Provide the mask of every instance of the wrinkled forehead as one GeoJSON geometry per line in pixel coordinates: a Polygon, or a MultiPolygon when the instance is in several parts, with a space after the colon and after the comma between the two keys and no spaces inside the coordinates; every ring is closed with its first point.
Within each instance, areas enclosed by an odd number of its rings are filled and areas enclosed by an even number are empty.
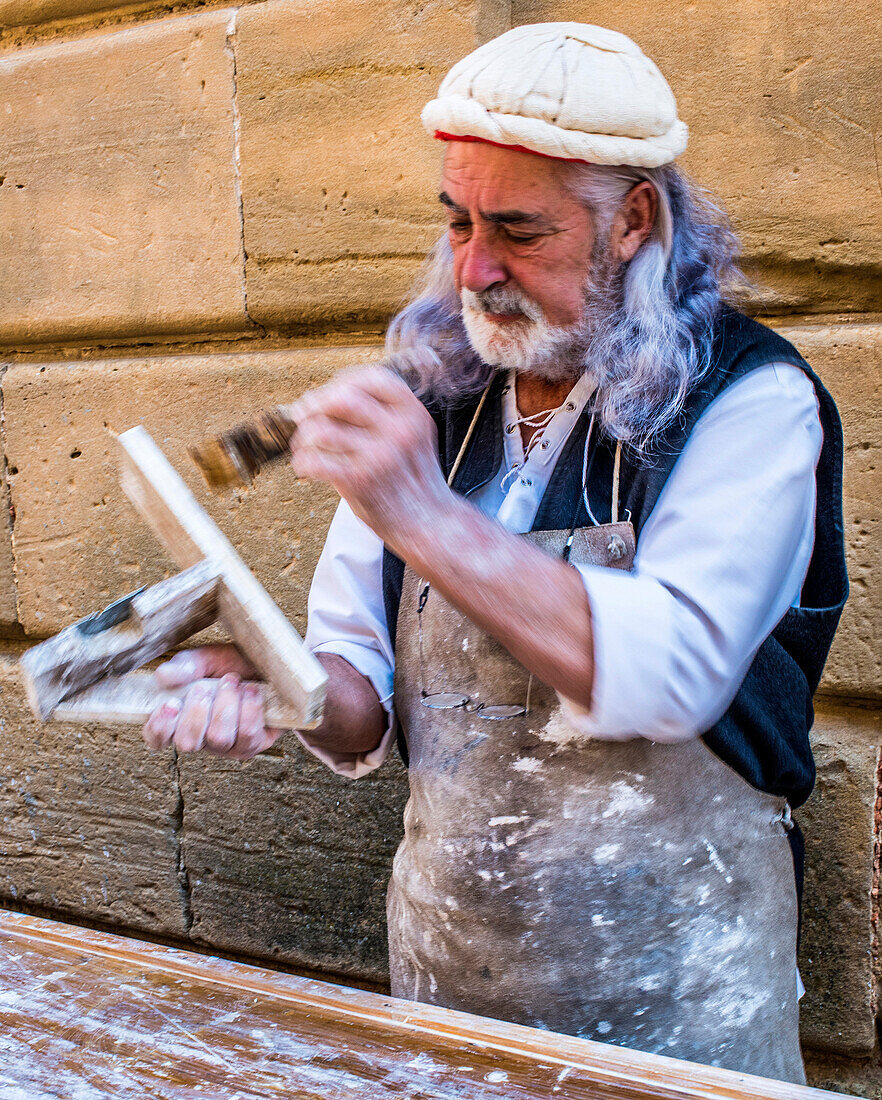
{"type": "Polygon", "coordinates": [[[462,209],[494,211],[506,209],[518,209],[550,214],[576,204],[571,188],[574,167],[572,163],[538,156],[531,153],[477,142],[451,141],[446,144],[441,175],[441,192],[462,209]]]}

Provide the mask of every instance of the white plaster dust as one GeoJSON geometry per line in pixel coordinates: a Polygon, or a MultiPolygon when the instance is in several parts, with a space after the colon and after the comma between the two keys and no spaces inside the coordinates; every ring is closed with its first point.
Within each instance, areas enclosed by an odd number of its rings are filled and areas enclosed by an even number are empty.
{"type": "Polygon", "coordinates": [[[568,745],[585,739],[585,735],[581,733],[571,724],[566,720],[561,709],[556,708],[549,717],[545,726],[536,730],[536,735],[543,741],[561,746],[568,745]]]}
{"type": "Polygon", "coordinates": [[[621,844],[615,843],[601,845],[594,849],[593,854],[593,858],[594,862],[603,864],[613,862],[621,848],[621,844]]]}
{"type": "Polygon", "coordinates": [[[710,861],[714,867],[724,878],[728,885],[734,881],[732,877],[729,873],[729,870],[723,862],[715,846],[708,839],[703,839],[703,843],[708,853],[710,861]]]}
{"type": "Polygon", "coordinates": [[[654,803],[654,798],[623,781],[619,780],[611,784],[609,801],[601,816],[605,819],[616,816],[630,816],[640,812],[654,803]]]}
{"type": "Polygon", "coordinates": [[[542,762],[534,757],[518,757],[511,765],[511,769],[524,773],[531,774],[539,771],[542,767],[542,762]]]}

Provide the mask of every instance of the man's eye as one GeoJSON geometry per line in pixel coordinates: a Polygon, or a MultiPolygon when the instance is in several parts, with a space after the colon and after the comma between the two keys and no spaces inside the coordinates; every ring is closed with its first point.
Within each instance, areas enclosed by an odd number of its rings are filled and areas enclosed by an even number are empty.
{"type": "Polygon", "coordinates": [[[519,234],[508,231],[507,236],[512,242],[519,243],[530,243],[539,239],[543,234],[519,234]]]}
{"type": "Polygon", "coordinates": [[[455,221],[449,223],[449,230],[455,233],[462,233],[470,231],[471,227],[471,222],[455,221]]]}

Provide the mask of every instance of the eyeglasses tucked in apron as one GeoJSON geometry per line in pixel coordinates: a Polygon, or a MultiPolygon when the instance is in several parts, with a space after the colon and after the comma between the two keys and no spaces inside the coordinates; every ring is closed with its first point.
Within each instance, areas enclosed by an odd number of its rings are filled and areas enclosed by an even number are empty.
{"type": "MultiPolygon", "coordinates": [[[[396,856],[387,904],[392,995],[786,1080],[805,1081],[799,1046],[795,944],[797,907],[785,800],[756,790],[711,752],[700,738],[672,746],[646,740],[607,741],[585,737],[567,721],[555,692],[532,677],[496,640],[478,628],[407,568],[397,626],[395,708],[408,741],[411,795],[404,814],[405,836],[396,856]]],[[[524,535],[543,550],[576,563],[631,569],[635,551],[634,529],[628,521],[524,535]]],[[[463,460],[481,405],[453,470],[463,460]]]]}

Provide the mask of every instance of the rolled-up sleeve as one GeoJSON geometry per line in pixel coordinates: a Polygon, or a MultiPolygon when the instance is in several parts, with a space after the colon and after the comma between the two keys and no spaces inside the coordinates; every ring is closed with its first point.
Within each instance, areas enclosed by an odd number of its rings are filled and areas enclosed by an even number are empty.
{"type": "Polygon", "coordinates": [[[622,739],[639,736],[670,742],[689,739],[709,729],[729,707],[760,645],[799,596],[814,544],[815,472],[823,437],[812,383],[796,366],[774,363],[754,371],[725,390],[699,420],[640,536],[633,572],[579,566],[590,603],[593,624],[595,676],[590,710],[561,697],[566,716],[580,731],[599,738],[622,739]]]}
{"type": "Polygon", "coordinates": [[[352,778],[358,778],[374,770],[384,762],[395,739],[392,705],[394,655],[386,622],[382,584],[383,542],[352,511],[345,501],[341,501],[330,526],[326,542],[315,571],[308,601],[308,624],[305,641],[314,652],[338,654],[370,681],[387,715],[386,729],[378,746],[368,753],[346,754],[331,752],[311,742],[309,733],[297,733],[301,743],[315,756],[337,773],[352,778]]]}

